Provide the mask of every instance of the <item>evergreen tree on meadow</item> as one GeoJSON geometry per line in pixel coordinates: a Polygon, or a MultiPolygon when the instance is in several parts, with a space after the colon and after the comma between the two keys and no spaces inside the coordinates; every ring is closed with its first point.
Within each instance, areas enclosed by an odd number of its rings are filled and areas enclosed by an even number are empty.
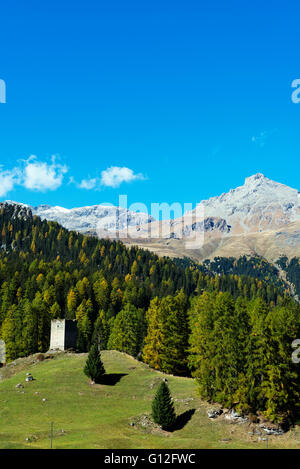
{"type": "Polygon", "coordinates": [[[176,416],[173,403],[171,397],[170,391],[166,383],[163,381],[160,385],[153,400],[152,405],[152,417],[155,423],[161,426],[165,430],[171,430],[174,426],[176,420],[176,416]]]}
{"type": "Polygon", "coordinates": [[[100,383],[101,379],[104,375],[105,374],[105,370],[104,366],[102,362],[100,353],[96,344],[95,344],[93,345],[92,345],[90,350],[88,356],[84,369],[84,373],[89,377],[96,383],[100,383]]]}

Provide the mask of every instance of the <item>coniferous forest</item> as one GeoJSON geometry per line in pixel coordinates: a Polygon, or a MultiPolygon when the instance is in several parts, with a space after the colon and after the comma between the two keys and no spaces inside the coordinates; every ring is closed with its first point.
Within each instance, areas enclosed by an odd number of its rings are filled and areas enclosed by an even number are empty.
{"type": "MultiPolygon", "coordinates": [[[[58,318],[76,319],[78,326],[77,350],[88,352],[92,345],[100,341],[101,349],[116,349],[135,356],[154,368],[171,374],[196,377],[200,394],[206,400],[249,413],[263,412],[271,421],[292,424],[299,413],[300,383],[299,367],[291,361],[293,339],[300,338],[300,305],[289,296],[289,290],[285,284],[278,281],[272,282],[275,272],[261,261],[262,270],[252,261],[255,266],[249,270],[246,260],[237,265],[230,259],[231,274],[225,260],[219,259],[212,265],[198,266],[192,262],[162,258],[136,247],[127,248],[121,242],[87,237],[75,232],[70,232],[54,222],[42,221],[23,206],[0,204],[1,249],[0,254],[0,336],[5,341],[8,361],[37,352],[45,352],[49,347],[51,319],[58,318]],[[263,273],[254,277],[253,269],[263,273]],[[243,272],[239,275],[236,271],[237,266],[243,272]]],[[[295,270],[291,266],[289,276],[293,275],[295,270]]]]}

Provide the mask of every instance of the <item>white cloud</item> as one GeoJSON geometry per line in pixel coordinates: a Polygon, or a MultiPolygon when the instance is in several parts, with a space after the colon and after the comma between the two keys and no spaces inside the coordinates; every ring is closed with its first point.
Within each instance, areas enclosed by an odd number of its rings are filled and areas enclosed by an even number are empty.
{"type": "MultiPolygon", "coordinates": [[[[19,162],[19,166],[9,170],[4,170],[0,165],[0,197],[3,197],[17,186],[20,186],[30,190],[40,191],[55,190],[62,185],[65,173],[69,170],[67,167],[56,162],[54,155],[50,163],[39,161],[35,155],[31,155],[27,160],[23,160],[19,162]]],[[[79,189],[93,190],[100,190],[102,186],[116,188],[124,182],[129,183],[135,180],[142,180],[146,179],[143,174],[139,173],[135,174],[131,168],[112,166],[101,172],[101,177],[89,177],[83,180],[78,184],[71,175],[68,184],[75,184],[79,189]]]]}
{"type": "Polygon", "coordinates": [[[121,183],[125,182],[129,183],[135,180],[142,180],[146,179],[142,173],[136,174],[135,175],[134,171],[126,167],[120,167],[112,166],[101,172],[101,178],[97,177],[91,177],[84,179],[78,184],[71,176],[70,183],[75,183],[77,187],[81,189],[92,190],[100,190],[102,186],[115,188],[120,187],[121,183]]]}
{"type": "Polygon", "coordinates": [[[49,190],[54,190],[61,186],[63,179],[64,175],[67,171],[67,167],[59,164],[55,162],[55,157],[52,157],[52,163],[48,164],[45,162],[41,162],[36,159],[36,156],[31,156],[25,163],[22,176],[23,181],[22,184],[25,188],[32,190],[44,191],[49,190]]]}
{"type": "Polygon", "coordinates": [[[4,196],[13,189],[18,180],[17,178],[18,174],[17,168],[10,171],[7,170],[5,171],[2,170],[2,167],[0,167],[0,197],[4,196]]]}
{"type": "Polygon", "coordinates": [[[108,187],[116,188],[120,186],[122,182],[127,182],[127,183],[131,182],[135,180],[143,180],[146,178],[140,173],[136,174],[130,169],[126,167],[119,167],[113,166],[101,172],[101,182],[100,180],[101,185],[108,187]]]}
{"type": "Polygon", "coordinates": [[[11,170],[3,170],[0,165],[0,197],[6,196],[7,194],[17,186],[24,187],[31,190],[43,191],[50,190],[54,190],[61,186],[64,175],[67,171],[67,167],[56,163],[55,157],[52,157],[51,163],[49,163],[38,161],[36,156],[31,156],[26,160],[20,161],[20,166],[16,167],[11,170]]]}
{"type": "Polygon", "coordinates": [[[98,184],[99,180],[96,178],[92,178],[90,179],[86,179],[82,180],[80,184],[78,184],[78,187],[82,189],[86,189],[88,190],[95,189],[98,184]]]}

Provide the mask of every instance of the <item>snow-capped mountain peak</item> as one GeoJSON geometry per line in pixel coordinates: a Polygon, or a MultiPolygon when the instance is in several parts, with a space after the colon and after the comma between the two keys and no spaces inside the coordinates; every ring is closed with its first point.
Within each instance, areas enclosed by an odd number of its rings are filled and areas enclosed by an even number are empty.
{"type": "Polygon", "coordinates": [[[228,224],[232,226],[232,233],[263,231],[274,229],[300,219],[300,199],[298,190],[289,187],[283,184],[271,180],[260,173],[254,175],[246,178],[244,185],[231,190],[227,193],[200,202],[199,206],[203,209],[205,217],[211,216],[224,218],[228,224]]]}
{"type": "Polygon", "coordinates": [[[265,181],[270,181],[269,179],[265,177],[262,173],[257,173],[253,175],[246,178],[245,179],[245,185],[261,183],[265,181]]]}

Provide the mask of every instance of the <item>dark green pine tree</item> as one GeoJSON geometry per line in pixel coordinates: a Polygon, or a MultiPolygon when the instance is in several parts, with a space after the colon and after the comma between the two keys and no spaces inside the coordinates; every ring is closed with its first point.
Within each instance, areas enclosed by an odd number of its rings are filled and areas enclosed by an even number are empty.
{"type": "Polygon", "coordinates": [[[105,372],[104,366],[101,359],[100,353],[96,344],[95,344],[91,346],[88,357],[84,369],[84,373],[89,377],[96,383],[100,383],[102,377],[104,376],[105,372]]]}
{"type": "Polygon", "coordinates": [[[162,426],[163,430],[171,430],[174,426],[176,420],[176,416],[173,403],[171,399],[170,391],[166,383],[163,381],[160,385],[153,400],[152,405],[152,417],[155,423],[162,426]]]}

